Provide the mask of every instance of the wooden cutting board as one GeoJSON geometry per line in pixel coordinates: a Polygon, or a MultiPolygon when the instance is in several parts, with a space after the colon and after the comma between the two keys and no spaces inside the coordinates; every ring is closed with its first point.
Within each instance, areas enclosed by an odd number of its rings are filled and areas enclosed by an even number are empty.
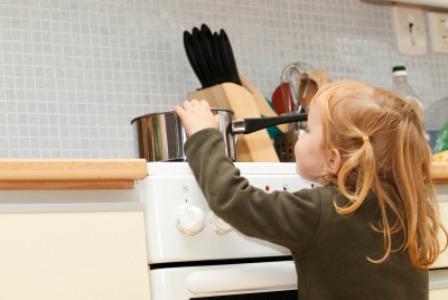
{"type": "MultiPolygon", "coordinates": [[[[246,88],[236,84],[228,82],[187,94],[188,100],[206,100],[212,108],[231,109],[234,113],[234,120],[241,120],[245,118],[252,118],[261,117],[253,96],[246,88]]],[[[236,161],[262,162],[279,162],[278,156],[266,130],[259,131],[245,135],[238,135],[236,146],[236,161]]]]}

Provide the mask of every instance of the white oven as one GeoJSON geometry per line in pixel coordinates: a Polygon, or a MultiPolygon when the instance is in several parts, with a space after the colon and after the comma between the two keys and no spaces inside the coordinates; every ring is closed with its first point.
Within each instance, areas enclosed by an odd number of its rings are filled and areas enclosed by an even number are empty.
{"type": "MultiPolygon", "coordinates": [[[[151,300],[187,300],[191,299],[228,300],[236,299],[243,300],[267,299],[276,300],[297,299],[297,279],[294,264],[288,250],[277,245],[244,236],[232,228],[210,210],[187,163],[181,162],[148,163],[149,177],[138,183],[139,199],[145,206],[145,211],[151,300]]],[[[280,190],[294,191],[314,185],[296,175],[295,163],[235,163],[251,184],[267,191],[280,190]]],[[[442,263],[438,269],[430,272],[430,287],[432,291],[431,300],[448,299],[448,268],[448,264],[442,263]]]]}

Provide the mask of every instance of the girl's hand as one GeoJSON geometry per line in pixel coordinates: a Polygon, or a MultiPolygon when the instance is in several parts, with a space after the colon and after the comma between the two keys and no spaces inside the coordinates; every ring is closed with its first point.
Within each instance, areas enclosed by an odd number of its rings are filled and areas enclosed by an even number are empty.
{"type": "Polygon", "coordinates": [[[213,114],[207,101],[203,100],[200,101],[194,100],[190,101],[184,101],[182,106],[175,106],[174,110],[179,117],[185,129],[187,136],[190,136],[199,131],[206,128],[218,128],[218,120],[213,114]]]}

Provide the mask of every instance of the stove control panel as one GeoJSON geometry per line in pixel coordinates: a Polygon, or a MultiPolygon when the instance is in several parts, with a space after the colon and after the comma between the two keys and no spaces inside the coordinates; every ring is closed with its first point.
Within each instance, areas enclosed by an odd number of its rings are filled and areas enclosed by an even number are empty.
{"type": "MultiPolygon", "coordinates": [[[[291,255],[287,249],[270,243],[245,236],[214,213],[210,208],[197,182],[186,163],[162,164],[148,164],[149,176],[143,180],[138,182],[138,198],[145,206],[145,220],[148,250],[148,259],[150,264],[157,263],[240,258],[249,257],[260,257],[286,255],[291,255]]],[[[275,191],[294,191],[304,188],[310,188],[313,184],[301,178],[295,173],[295,164],[286,165],[277,163],[268,165],[253,163],[247,167],[243,165],[242,174],[249,180],[250,184],[269,193],[275,191]]]]}

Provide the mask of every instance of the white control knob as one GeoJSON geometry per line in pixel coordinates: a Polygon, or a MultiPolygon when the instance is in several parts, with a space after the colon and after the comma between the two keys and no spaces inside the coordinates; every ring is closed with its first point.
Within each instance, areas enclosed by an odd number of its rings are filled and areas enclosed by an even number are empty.
{"type": "Polygon", "coordinates": [[[187,235],[194,235],[202,231],[205,225],[205,217],[203,212],[201,208],[188,204],[181,207],[180,208],[177,215],[177,228],[183,233],[187,235]]]}
{"type": "Polygon", "coordinates": [[[217,215],[213,214],[213,223],[215,228],[215,232],[218,234],[222,235],[227,233],[233,230],[233,227],[229,224],[219,217],[217,215]]]}

